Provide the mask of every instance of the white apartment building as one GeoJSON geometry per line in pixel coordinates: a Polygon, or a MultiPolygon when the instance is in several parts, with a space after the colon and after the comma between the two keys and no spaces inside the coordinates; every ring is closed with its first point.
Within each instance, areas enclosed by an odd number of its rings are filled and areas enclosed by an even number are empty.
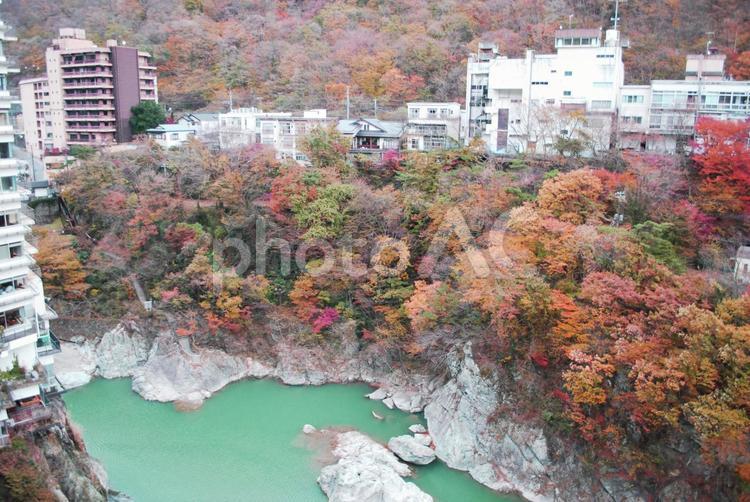
{"type": "Polygon", "coordinates": [[[538,54],[532,50],[527,50],[524,58],[509,58],[498,54],[497,45],[480,44],[478,53],[470,56],[467,65],[465,143],[469,143],[475,136],[483,139],[491,153],[510,154],[526,152],[546,154],[555,151],[557,139],[579,140],[590,153],[611,147],[614,118],[617,111],[618,95],[624,80],[624,69],[622,59],[623,42],[617,30],[607,30],[603,41],[600,29],[568,29],[555,32],[555,54],[538,54]]]}
{"type": "Polygon", "coordinates": [[[706,116],[724,120],[743,120],[750,117],[750,81],[736,81],[724,79],[724,65],[725,55],[688,55],[686,62],[685,80],[655,80],[649,85],[626,85],[621,88],[619,126],[619,148],[672,153],[685,149],[694,133],[695,123],[699,117],[706,116]]]}
{"type": "Polygon", "coordinates": [[[325,127],[335,124],[336,120],[328,117],[326,109],[313,109],[304,111],[300,117],[292,115],[281,117],[265,117],[260,119],[260,144],[271,146],[276,150],[278,159],[291,159],[301,163],[309,162],[307,156],[300,150],[303,138],[316,127],[325,127]]]}
{"type": "MultiPolygon", "coordinates": [[[[13,156],[13,130],[9,123],[9,113],[12,99],[7,89],[3,88],[0,92],[0,370],[7,371],[17,365],[25,375],[3,383],[3,394],[0,406],[0,445],[7,445],[9,429],[34,420],[45,413],[43,398],[44,391],[58,390],[53,368],[54,354],[59,352],[59,343],[49,329],[49,320],[56,315],[46,305],[42,282],[32,269],[34,261],[31,255],[37,251],[25,240],[33,221],[22,213],[22,196],[17,183],[19,171],[18,162],[13,156]]],[[[4,56],[0,56],[0,81],[7,82],[7,76],[10,71],[4,56]]],[[[16,40],[6,35],[7,28],[0,20],[0,50],[3,42],[16,40]]]]}
{"type": "Polygon", "coordinates": [[[306,110],[300,115],[296,115],[290,112],[265,112],[256,108],[241,108],[219,115],[219,144],[221,149],[234,148],[255,144],[261,144],[275,148],[277,159],[291,159],[303,163],[309,160],[300,150],[302,138],[315,127],[325,127],[335,123],[335,119],[329,118],[325,109],[318,109],[306,110]]]}
{"type": "Polygon", "coordinates": [[[438,149],[444,149],[456,147],[461,144],[462,132],[462,116],[460,104],[456,102],[409,102],[407,106],[407,124],[404,136],[404,148],[408,150],[427,151],[438,149]]]}

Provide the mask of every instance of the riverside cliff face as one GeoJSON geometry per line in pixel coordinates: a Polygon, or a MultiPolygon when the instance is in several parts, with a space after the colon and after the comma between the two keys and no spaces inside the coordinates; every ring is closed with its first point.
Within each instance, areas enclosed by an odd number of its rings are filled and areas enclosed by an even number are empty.
{"type": "Polygon", "coordinates": [[[500,392],[501,385],[491,376],[483,376],[473,358],[471,346],[467,344],[449,356],[445,373],[436,376],[412,373],[388,367],[374,346],[361,351],[345,325],[336,333],[340,344],[335,348],[301,347],[291,342],[291,337],[278,338],[275,343],[275,356],[262,359],[231,355],[218,350],[193,347],[187,341],[164,332],[150,339],[134,326],[126,327],[121,325],[93,342],[63,343],[63,356],[57,370],[62,383],[84,383],[93,376],[131,376],[133,390],[146,399],[175,403],[190,408],[199,407],[202,401],[229,383],[244,378],[275,378],[289,385],[318,385],[326,383],[366,382],[378,387],[369,397],[408,412],[424,411],[437,456],[452,468],[467,471],[478,481],[498,491],[516,491],[531,500],[646,500],[633,486],[592,477],[572,455],[551,455],[548,441],[541,429],[506,418],[493,416],[498,404],[512,398],[500,392]],[[117,353],[122,357],[106,357],[106,353],[117,353]]]}

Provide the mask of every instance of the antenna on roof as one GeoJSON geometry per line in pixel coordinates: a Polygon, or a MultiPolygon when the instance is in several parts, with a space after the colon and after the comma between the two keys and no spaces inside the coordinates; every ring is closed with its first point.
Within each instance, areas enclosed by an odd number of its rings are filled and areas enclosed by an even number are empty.
{"type": "MultiPolygon", "coordinates": [[[[614,17],[609,18],[614,22],[613,30],[617,30],[618,28],[618,24],[620,19],[619,14],[619,6],[620,0],[615,0],[615,10],[614,17]]],[[[625,2],[628,0],[623,0],[621,1],[625,2]]]]}
{"type": "Polygon", "coordinates": [[[712,43],[712,36],[716,33],[712,31],[707,31],[706,34],[708,38],[706,44],[706,55],[711,55],[711,51],[710,47],[712,43]]]}

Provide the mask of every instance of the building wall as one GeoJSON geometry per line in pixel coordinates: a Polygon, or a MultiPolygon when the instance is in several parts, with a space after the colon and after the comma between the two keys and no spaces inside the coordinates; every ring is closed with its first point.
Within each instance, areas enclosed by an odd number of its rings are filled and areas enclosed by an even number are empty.
{"type": "Polygon", "coordinates": [[[111,53],[112,69],[114,80],[114,97],[116,126],[117,130],[115,140],[120,143],[132,141],[132,133],[129,121],[131,116],[131,108],[139,104],[141,99],[139,60],[138,51],[134,48],[117,46],[110,48],[111,53]]]}
{"type": "MultiPolygon", "coordinates": [[[[72,145],[85,145],[98,146],[130,141],[131,135],[129,124],[130,108],[143,100],[158,100],[155,66],[151,66],[149,54],[132,48],[120,46],[113,40],[108,41],[106,47],[100,47],[85,38],[85,31],[78,29],[61,29],[59,35],[45,52],[49,98],[48,112],[50,125],[47,133],[51,132],[51,148],[63,150],[72,145]]],[[[30,103],[23,103],[24,115],[33,115],[35,111],[29,111],[30,103]]]]}
{"type": "Polygon", "coordinates": [[[462,120],[460,104],[453,102],[432,103],[426,102],[407,103],[407,124],[404,137],[406,150],[428,150],[450,148],[461,144],[462,138],[462,120]]]}

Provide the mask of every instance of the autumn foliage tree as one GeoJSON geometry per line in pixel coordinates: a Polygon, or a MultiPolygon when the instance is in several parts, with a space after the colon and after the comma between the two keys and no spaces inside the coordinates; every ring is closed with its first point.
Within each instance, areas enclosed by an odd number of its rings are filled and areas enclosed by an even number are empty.
{"type": "Polygon", "coordinates": [[[53,230],[37,230],[39,237],[38,247],[39,251],[36,256],[36,260],[41,270],[46,292],[69,299],[80,299],[85,296],[89,286],[85,281],[87,275],[83,268],[75,250],[72,246],[72,239],[53,230]]]}

